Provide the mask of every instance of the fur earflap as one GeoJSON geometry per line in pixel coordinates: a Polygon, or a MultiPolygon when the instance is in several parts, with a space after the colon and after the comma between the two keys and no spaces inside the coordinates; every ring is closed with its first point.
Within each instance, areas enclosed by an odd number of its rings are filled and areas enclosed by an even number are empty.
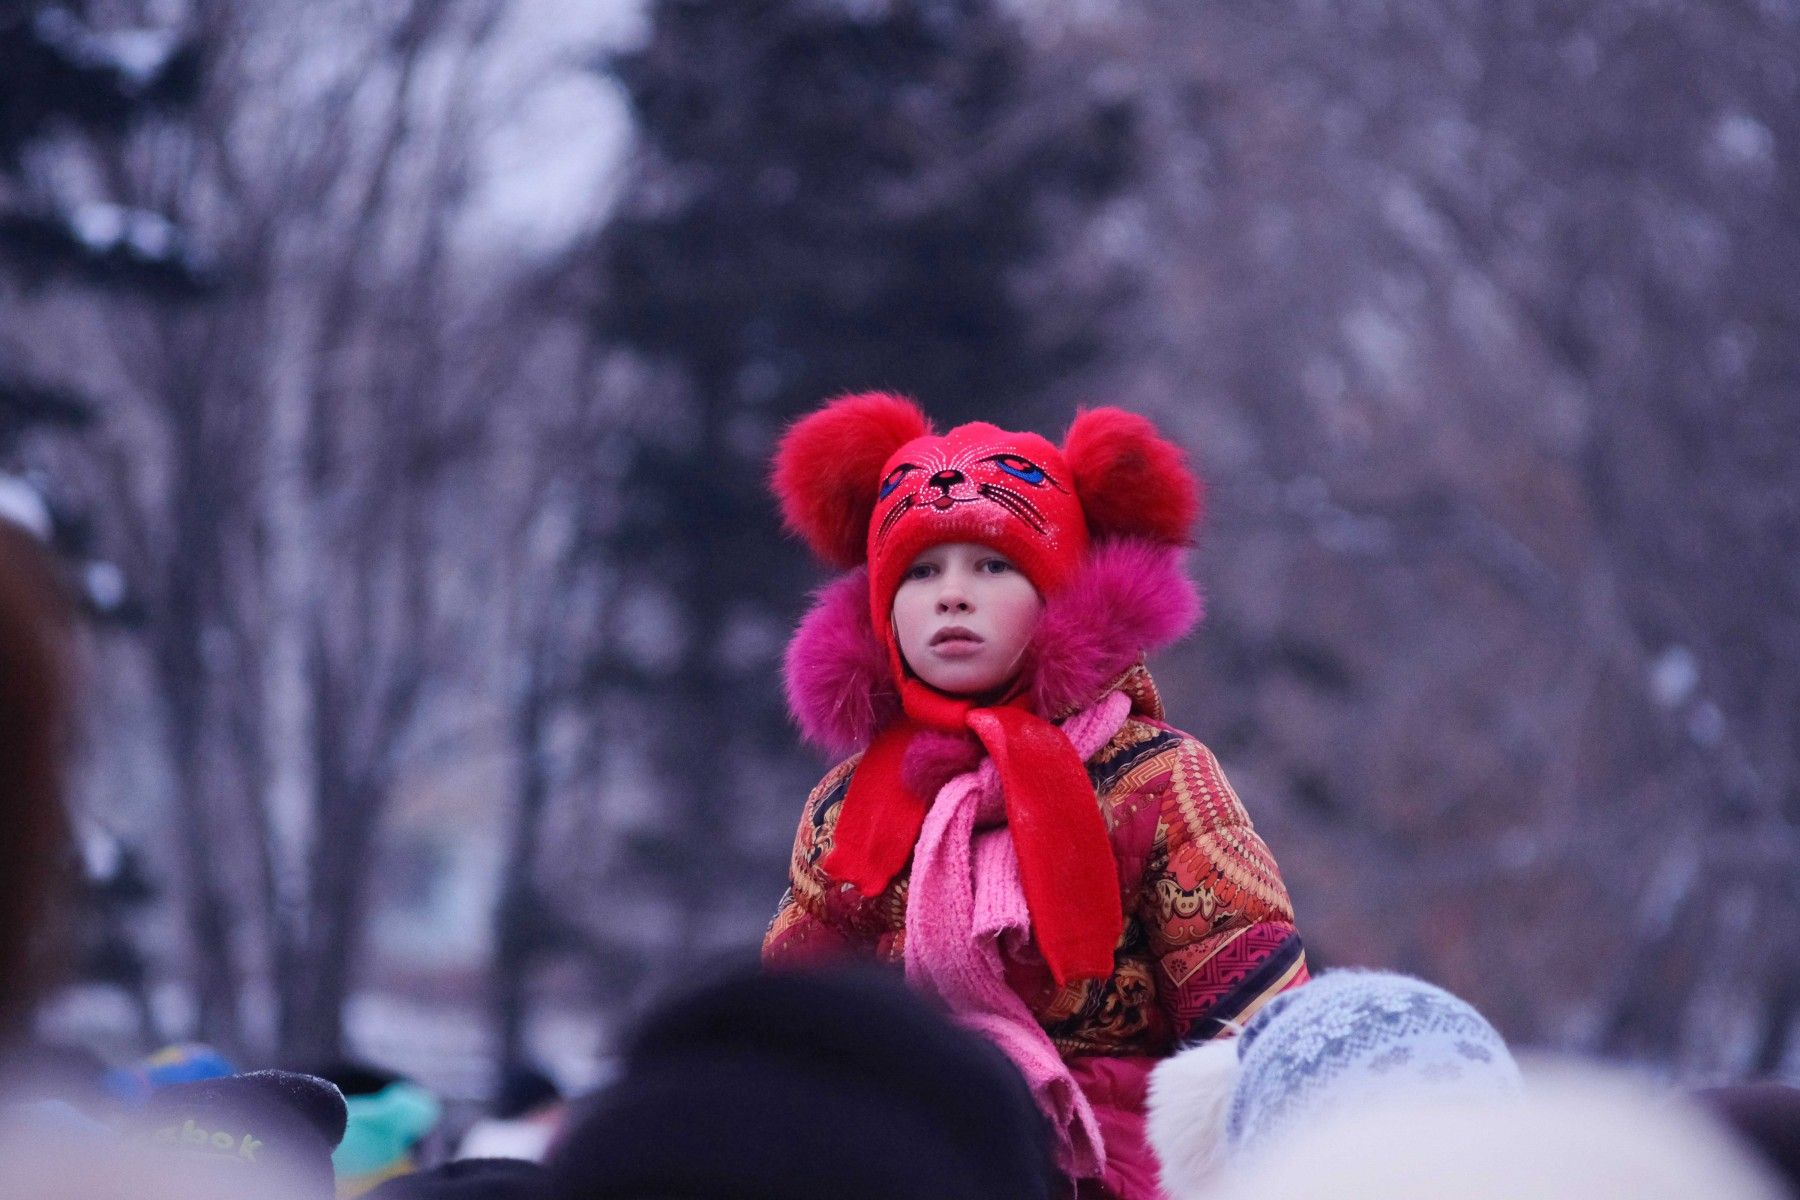
{"type": "MultiPolygon", "coordinates": [[[[1102,687],[1144,654],[1158,651],[1187,633],[1198,619],[1202,605],[1195,585],[1184,570],[1182,548],[1126,539],[1094,545],[1072,579],[1047,599],[1027,655],[1036,712],[1050,716],[1093,701],[1102,687]]],[[[786,690],[791,713],[807,739],[837,755],[862,749],[901,709],[886,651],[871,624],[866,568],[839,577],[820,590],[789,645],[785,662],[786,690]]],[[[919,779],[943,775],[957,757],[947,748],[911,766],[919,779]]]]}
{"type": "Polygon", "coordinates": [[[1161,436],[1146,417],[1117,408],[1103,407],[1080,412],[1072,424],[1062,446],[1092,538],[1133,537],[1168,544],[1188,545],[1202,509],[1202,489],[1179,447],[1161,436]]]}
{"type": "Polygon", "coordinates": [[[788,706],[806,739],[834,754],[845,755],[864,748],[876,732],[900,713],[899,693],[886,650],[871,625],[867,568],[857,568],[831,581],[815,593],[813,602],[786,649],[784,671],[788,706]]]}
{"type": "Polygon", "coordinates": [[[1236,1038],[1201,1042],[1161,1062],[1151,1074],[1147,1098],[1146,1135],[1161,1165],[1161,1184],[1172,1200],[1188,1200],[1202,1195],[1223,1164],[1228,1110],[1232,1092],[1240,1072],[1236,1038]]]}
{"type": "Polygon", "coordinates": [[[1144,654],[1158,651],[1188,633],[1200,618],[1202,603],[1196,586],[1183,568],[1183,548],[1133,539],[1119,539],[1093,544],[1084,563],[1066,585],[1048,599],[1034,632],[1027,659],[1036,712],[1049,716],[1090,702],[1105,684],[1144,654]]]}
{"type": "Polygon", "coordinates": [[[931,432],[929,421],[914,402],[888,393],[874,392],[841,396],[790,426],[776,450],[771,485],[780,503],[786,528],[802,537],[817,556],[839,569],[857,566],[865,560],[869,524],[881,479],[881,468],[892,453],[907,442],[931,432]]]}

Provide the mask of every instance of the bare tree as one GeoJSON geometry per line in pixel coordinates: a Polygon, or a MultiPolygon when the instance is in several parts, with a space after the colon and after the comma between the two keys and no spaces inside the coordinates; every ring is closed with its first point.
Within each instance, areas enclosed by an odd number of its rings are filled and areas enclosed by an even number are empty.
{"type": "Polygon", "coordinates": [[[1544,3],[1506,10],[1472,4],[1319,10],[1274,23],[1245,12],[1134,4],[1078,31],[1090,48],[1132,64],[1161,168],[1124,234],[1142,240],[1149,299],[1112,338],[1127,392],[1186,426],[1215,477],[1215,522],[1205,556],[1214,610],[1188,689],[1263,810],[1322,955],[1427,969],[1474,996],[1520,1036],[1682,1061],[1697,1070],[1767,1068],[1784,1057],[1800,963],[1759,935],[1793,920],[1794,637],[1779,613],[1793,610],[1792,476],[1795,300],[1773,282],[1795,246],[1791,86],[1792,20],[1743,5],[1640,14],[1621,6],[1544,3]]]}
{"type": "Polygon", "coordinates": [[[589,676],[611,641],[617,575],[606,541],[616,512],[630,389],[579,323],[579,314],[552,279],[535,291],[533,308],[553,347],[536,361],[537,376],[521,382],[536,402],[514,406],[499,438],[504,450],[494,458],[497,507],[505,516],[498,533],[508,586],[497,604],[505,628],[501,692],[513,786],[510,827],[500,876],[493,932],[491,999],[495,1056],[502,1069],[524,1060],[534,974],[560,957],[592,962],[607,933],[582,915],[594,912],[590,890],[604,880],[589,871],[576,887],[558,886],[557,859],[606,860],[610,847],[591,831],[558,856],[547,835],[559,807],[595,808],[597,755],[611,732],[590,701],[589,676]]]}
{"type": "Polygon", "coordinates": [[[130,401],[109,415],[102,476],[152,614],[146,630],[166,718],[202,1031],[231,1045],[245,1040],[238,1001],[253,980],[275,1000],[275,1042],[290,1054],[329,1055],[341,1049],[343,1009],[365,925],[368,876],[378,826],[432,703],[478,684],[490,632],[480,617],[480,592],[492,574],[468,528],[486,521],[482,457],[491,402],[534,344],[505,330],[508,291],[454,245],[483,121],[487,58],[504,6],[490,0],[399,5],[320,28],[320,11],[204,7],[202,35],[214,54],[194,133],[163,130],[106,165],[123,181],[204,230],[236,284],[227,299],[190,317],[122,307],[99,332],[102,346],[129,347],[112,366],[130,401]]]}

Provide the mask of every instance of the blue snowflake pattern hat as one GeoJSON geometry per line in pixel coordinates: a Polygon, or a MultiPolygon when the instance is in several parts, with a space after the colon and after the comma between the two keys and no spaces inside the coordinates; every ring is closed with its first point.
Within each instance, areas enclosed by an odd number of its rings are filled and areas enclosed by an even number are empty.
{"type": "Polygon", "coordinates": [[[1493,1098],[1519,1094],[1521,1087],[1518,1069],[1500,1034],[1473,1007],[1443,989],[1416,979],[1391,973],[1338,970],[1276,997],[1252,1019],[1237,1043],[1240,1071],[1227,1111],[1226,1138],[1235,1153],[1328,1110],[1382,1093],[1431,1091],[1449,1097],[1493,1098]]]}

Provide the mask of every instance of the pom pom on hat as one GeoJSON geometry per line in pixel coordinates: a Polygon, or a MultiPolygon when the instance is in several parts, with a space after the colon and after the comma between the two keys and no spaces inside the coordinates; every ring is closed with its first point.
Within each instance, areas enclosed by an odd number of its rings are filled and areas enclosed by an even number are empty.
{"type": "Polygon", "coordinates": [[[1081,412],[1069,428],[1062,447],[1092,538],[1136,537],[1167,544],[1187,544],[1203,507],[1200,487],[1179,447],[1159,434],[1148,418],[1118,408],[1102,407],[1081,412]]]}
{"type": "Polygon", "coordinates": [[[771,483],[780,503],[786,527],[803,538],[815,554],[834,567],[849,568],[864,562],[869,526],[884,463],[901,446],[932,431],[926,416],[912,401],[888,393],[872,392],[841,396],[793,424],[783,436],[775,456],[771,483]]]}

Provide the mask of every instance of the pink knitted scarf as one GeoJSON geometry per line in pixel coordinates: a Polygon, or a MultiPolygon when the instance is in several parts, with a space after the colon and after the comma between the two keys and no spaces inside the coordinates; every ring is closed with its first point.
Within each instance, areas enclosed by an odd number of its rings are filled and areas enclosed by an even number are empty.
{"type": "MultiPolygon", "coordinates": [[[[925,817],[915,851],[906,915],[905,970],[911,985],[940,999],[959,1022],[997,1044],[1019,1068],[1056,1134],[1058,1166],[1073,1178],[1098,1178],[1105,1168],[1105,1150],[1094,1112],[1045,1030],[1005,978],[1004,957],[1026,952],[1032,931],[1017,854],[1009,828],[999,773],[991,759],[984,758],[978,767],[943,785],[925,817]]],[[[1130,712],[1127,695],[1114,691],[1060,726],[1083,763],[1115,737],[1130,712]]]]}

